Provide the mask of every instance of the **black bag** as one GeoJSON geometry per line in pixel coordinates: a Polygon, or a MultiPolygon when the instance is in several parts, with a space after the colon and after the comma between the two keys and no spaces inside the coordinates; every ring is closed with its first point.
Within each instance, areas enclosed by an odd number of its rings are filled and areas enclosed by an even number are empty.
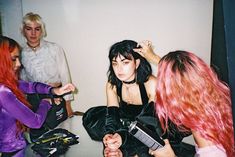
{"type": "Polygon", "coordinates": [[[56,105],[53,98],[52,99],[52,106],[50,110],[48,111],[47,116],[45,121],[45,125],[51,129],[52,129],[58,126],[61,122],[65,121],[68,117],[66,106],[66,102],[64,98],[61,98],[62,100],[60,104],[58,105],[56,105]]]}
{"type": "Polygon", "coordinates": [[[46,119],[41,128],[37,129],[30,129],[30,137],[32,141],[33,141],[43,134],[51,129],[53,129],[58,126],[61,122],[65,121],[68,117],[67,112],[65,99],[64,101],[63,97],[60,97],[62,100],[60,104],[58,105],[55,104],[54,99],[56,97],[50,94],[27,94],[27,98],[28,102],[32,105],[32,109],[35,113],[37,110],[41,100],[45,98],[50,98],[52,102],[52,106],[50,110],[48,111],[46,119]]]}

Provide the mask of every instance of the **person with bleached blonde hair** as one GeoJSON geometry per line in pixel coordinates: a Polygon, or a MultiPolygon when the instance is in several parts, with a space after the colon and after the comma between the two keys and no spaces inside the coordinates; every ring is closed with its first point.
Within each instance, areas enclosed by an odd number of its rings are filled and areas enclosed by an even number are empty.
{"type": "MultiPolygon", "coordinates": [[[[35,13],[29,12],[24,16],[22,21],[21,32],[23,36],[24,36],[26,40],[26,44],[22,47],[22,61],[23,67],[20,75],[22,80],[33,81],[37,81],[45,83],[50,85],[54,87],[58,87],[71,82],[71,79],[69,70],[64,51],[58,44],[44,40],[44,38],[47,35],[45,25],[40,15],[35,13]]],[[[73,100],[73,95],[70,94],[63,97],[66,101],[66,106],[69,117],[81,113],[77,112],[73,112],[71,105],[71,100],[73,100]]]]}

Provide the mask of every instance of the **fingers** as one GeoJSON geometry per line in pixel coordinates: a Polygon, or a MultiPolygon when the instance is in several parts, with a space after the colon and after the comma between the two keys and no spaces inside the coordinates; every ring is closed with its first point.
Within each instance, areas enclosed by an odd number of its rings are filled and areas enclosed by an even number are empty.
{"type": "Polygon", "coordinates": [[[103,142],[106,148],[108,145],[108,141],[112,136],[112,134],[106,134],[103,138],[103,142]]]}
{"type": "Polygon", "coordinates": [[[114,150],[107,147],[104,149],[104,157],[123,157],[122,153],[120,149],[114,150]]]}
{"type": "Polygon", "coordinates": [[[69,91],[75,91],[75,86],[73,84],[69,83],[70,84],[66,84],[64,87],[64,90],[67,91],[71,92],[69,91]]]}
{"type": "Polygon", "coordinates": [[[57,95],[63,95],[63,94],[75,91],[76,87],[72,84],[71,83],[64,85],[64,86],[59,88],[55,88],[53,92],[57,95]]]}
{"type": "Polygon", "coordinates": [[[61,103],[62,99],[60,98],[54,98],[54,101],[56,105],[59,105],[61,103]]]}
{"type": "Polygon", "coordinates": [[[148,40],[146,40],[139,42],[137,45],[137,47],[139,46],[140,48],[137,48],[136,48],[132,50],[138,53],[142,56],[144,57],[146,52],[147,54],[151,49],[152,51],[152,42],[148,40]]]}
{"type": "Polygon", "coordinates": [[[149,154],[153,156],[154,156],[154,151],[150,149],[149,150],[149,154]]]}
{"type": "Polygon", "coordinates": [[[152,42],[148,40],[144,40],[140,42],[139,42],[137,46],[141,46],[142,48],[147,46],[148,47],[152,47],[152,42]]]}
{"type": "Polygon", "coordinates": [[[119,134],[115,133],[114,135],[110,134],[105,135],[103,139],[103,144],[104,142],[105,147],[107,147],[114,150],[118,149],[121,145],[122,142],[121,137],[119,134]]]}
{"type": "Polygon", "coordinates": [[[170,144],[168,139],[164,139],[165,144],[170,144]]]}

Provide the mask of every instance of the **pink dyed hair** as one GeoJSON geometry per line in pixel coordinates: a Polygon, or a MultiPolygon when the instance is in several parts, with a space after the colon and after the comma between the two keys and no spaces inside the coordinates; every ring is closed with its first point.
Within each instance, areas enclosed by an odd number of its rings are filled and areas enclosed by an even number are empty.
{"type": "Polygon", "coordinates": [[[158,114],[161,124],[165,131],[167,130],[167,123],[169,119],[179,127],[183,131],[190,131],[190,130],[198,132],[203,137],[211,141],[216,144],[223,146],[228,156],[230,157],[234,156],[234,135],[232,115],[232,107],[229,87],[223,82],[219,80],[215,72],[201,59],[192,53],[183,51],[175,51],[169,53],[162,58],[158,66],[158,72],[157,76],[158,80],[157,84],[156,101],[156,113],[158,114]]]}

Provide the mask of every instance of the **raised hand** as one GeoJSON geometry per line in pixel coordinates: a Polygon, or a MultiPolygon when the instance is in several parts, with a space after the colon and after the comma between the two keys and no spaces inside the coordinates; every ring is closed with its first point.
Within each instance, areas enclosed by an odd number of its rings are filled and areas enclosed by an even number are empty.
{"type": "Polygon", "coordinates": [[[158,63],[161,58],[157,55],[155,54],[153,49],[152,42],[147,40],[145,40],[140,42],[139,42],[137,46],[141,47],[139,48],[133,49],[134,51],[138,53],[145,58],[150,62],[155,64],[159,64],[158,63]]]}

